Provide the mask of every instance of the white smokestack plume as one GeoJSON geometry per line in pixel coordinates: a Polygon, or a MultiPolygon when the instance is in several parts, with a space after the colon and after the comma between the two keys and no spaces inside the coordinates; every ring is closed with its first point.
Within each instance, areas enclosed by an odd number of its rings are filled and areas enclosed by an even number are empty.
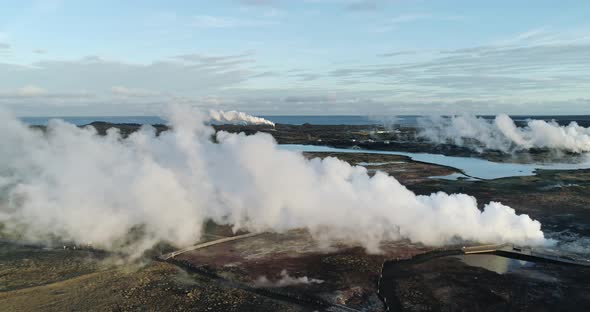
{"type": "Polygon", "coordinates": [[[483,148],[500,150],[506,152],[512,152],[516,150],[535,148],[550,148],[579,153],[590,152],[590,128],[581,127],[575,121],[566,126],[561,126],[555,122],[548,122],[540,120],[528,120],[525,127],[519,128],[508,115],[497,115],[493,121],[469,115],[463,115],[448,117],[428,117],[419,119],[418,124],[420,128],[419,136],[437,143],[450,143],[461,146],[467,146],[482,152],[483,148]]]}
{"type": "Polygon", "coordinates": [[[274,127],[275,123],[266,119],[249,115],[243,112],[233,111],[211,110],[210,109],[209,114],[211,120],[222,123],[227,124],[252,125],[269,125],[274,127]]]}
{"type": "Polygon", "coordinates": [[[154,129],[148,126],[124,139],[114,130],[103,137],[96,134],[93,128],[81,129],[61,121],[50,121],[46,134],[30,128],[6,114],[0,114],[0,140],[5,148],[0,149],[0,225],[0,231],[20,234],[29,239],[43,240],[51,235],[81,243],[91,242],[98,247],[132,253],[141,252],[159,241],[169,241],[179,246],[192,244],[199,239],[203,223],[208,219],[251,231],[285,231],[296,228],[306,228],[319,240],[347,239],[361,244],[371,251],[376,251],[382,241],[405,238],[431,245],[442,245],[462,240],[491,243],[546,244],[540,223],[524,215],[517,215],[513,209],[496,202],[488,203],[481,212],[474,197],[462,194],[437,193],[426,196],[417,196],[392,177],[380,172],[370,178],[365,168],[351,165],[335,158],[306,160],[301,153],[279,150],[273,138],[267,134],[246,135],[221,132],[217,134],[217,144],[210,140],[213,130],[195,113],[176,109],[168,116],[174,129],[156,137],[154,129]],[[121,247],[130,232],[141,237],[125,249],[121,247]]]}

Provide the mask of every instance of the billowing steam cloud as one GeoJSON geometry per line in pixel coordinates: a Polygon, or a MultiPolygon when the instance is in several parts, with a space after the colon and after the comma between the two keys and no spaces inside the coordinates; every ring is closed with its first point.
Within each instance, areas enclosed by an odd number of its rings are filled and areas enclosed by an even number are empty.
{"type": "Polygon", "coordinates": [[[581,127],[577,123],[573,122],[566,126],[561,126],[554,122],[548,122],[540,120],[528,120],[526,127],[517,127],[512,119],[506,115],[498,115],[493,121],[468,115],[461,115],[449,117],[431,117],[418,119],[420,129],[419,136],[438,143],[452,143],[456,145],[470,147],[480,151],[484,149],[494,149],[506,152],[534,148],[547,148],[575,152],[590,152],[590,128],[581,127]]]}
{"type": "Polygon", "coordinates": [[[236,111],[232,111],[210,110],[209,113],[211,120],[222,123],[227,124],[252,125],[269,125],[274,127],[275,123],[266,119],[259,117],[252,116],[245,113],[236,111]]]}
{"type": "Polygon", "coordinates": [[[50,121],[46,133],[32,129],[6,114],[0,114],[0,203],[0,230],[29,239],[42,240],[53,237],[130,253],[145,250],[159,241],[168,241],[178,245],[188,245],[199,239],[204,221],[209,220],[251,231],[284,231],[295,228],[305,228],[322,243],[342,239],[360,243],[374,252],[382,241],[404,238],[432,245],[440,245],[465,240],[495,243],[546,244],[540,223],[524,215],[517,215],[513,209],[496,202],[488,203],[481,212],[474,197],[462,194],[435,193],[427,196],[417,196],[392,177],[380,172],[371,177],[363,167],[352,166],[335,158],[308,160],[298,153],[278,149],[274,139],[268,134],[245,135],[220,132],[216,134],[218,144],[211,141],[212,129],[204,124],[204,119],[191,112],[173,109],[169,116],[173,129],[156,137],[154,129],[148,126],[124,139],[114,129],[105,136],[98,136],[93,128],[82,129],[60,121],[50,121]]]}

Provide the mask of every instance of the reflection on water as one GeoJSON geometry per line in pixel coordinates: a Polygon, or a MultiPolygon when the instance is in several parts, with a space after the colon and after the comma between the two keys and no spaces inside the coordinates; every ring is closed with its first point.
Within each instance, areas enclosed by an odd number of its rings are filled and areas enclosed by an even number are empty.
{"type": "Polygon", "coordinates": [[[525,268],[532,267],[536,263],[527,261],[508,258],[500,256],[488,254],[471,254],[473,255],[468,255],[452,256],[459,258],[463,262],[470,266],[480,267],[485,269],[491,271],[495,272],[499,274],[503,274],[516,271],[520,269],[525,268]]]}
{"type": "Polygon", "coordinates": [[[417,161],[435,164],[452,167],[462,170],[468,176],[484,179],[492,179],[515,176],[530,176],[535,174],[535,169],[556,170],[569,170],[590,168],[590,162],[575,164],[548,164],[550,165],[532,164],[499,163],[477,158],[448,156],[437,154],[400,152],[369,150],[333,148],[326,146],[291,144],[283,144],[278,147],[284,150],[307,152],[329,152],[352,153],[359,153],[378,154],[407,156],[417,161]]]}

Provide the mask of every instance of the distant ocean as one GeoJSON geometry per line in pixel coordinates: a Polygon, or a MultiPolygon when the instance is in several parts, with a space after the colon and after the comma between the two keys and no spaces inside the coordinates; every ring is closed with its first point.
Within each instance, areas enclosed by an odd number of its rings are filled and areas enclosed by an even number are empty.
{"type": "MultiPolygon", "coordinates": [[[[338,116],[334,115],[318,116],[275,115],[271,116],[266,116],[262,115],[262,117],[275,123],[299,125],[307,123],[318,125],[356,125],[379,124],[389,124],[394,123],[400,125],[415,125],[417,120],[421,116],[396,116],[395,118],[384,116],[366,116],[344,115],[338,116]]],[[[20,117],[23,122],[33,125],[46,125],[50,119],[61,119],[69,123],[77,125],[85,125],[97,121],[116,123],[157,124],[166,124],[166,120],[156,116],[70,116],[66,117],[20,117]]],[[[566,122],[575,121],[585,123],[590,123],[590,115],[552,116],[548,115],[540,116],[521,116],[510,116],[516,121],[520,121],[530,119],[553,120],[560,122],[566,122]]],[[[494,116],[480,116],[489,119],[494,118],[494,116]]]]}

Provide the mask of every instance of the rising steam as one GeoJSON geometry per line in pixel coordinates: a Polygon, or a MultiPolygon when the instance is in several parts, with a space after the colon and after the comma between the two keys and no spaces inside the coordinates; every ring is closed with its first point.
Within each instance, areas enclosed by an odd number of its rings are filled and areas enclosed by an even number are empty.
{"type": "Polygon", "coordinates": [[[493,121],[469,115],[460,115],[449,117],[431,117],[419,119],[420,136],[437,143],[450,143],[461,146],[467,146],[479,151],[486,149],[493,149],[508,152],[519,150],[535,148],[544,148],[555,149],[579,153],[590,152],[590,128],[581,127],[575,121],[566,126],[561,126],[554,122],[548,122],[541,120],[528,120],[525,127],[517,127],[512,119],[506,115],[497,115],[493,121]]]}
{"type": "Polygon", "coordinates": [[[293,277],[288,274],[287,270],[283,270],[279,273],[281,278],[275,281],[274,282],[270,280],[265,276],[260,276],[254,283],[256,287],[284,287],[296,285],[322,284],[324,281],[319,279],[311,278],[306,276],[298,277],[293,277]]]}
{"type": "Polygon", "coordinates": [[[57,120],[50,121],[46,133],[30,128],[9,115],[0,113],[0,140],[4,147],[0,151],[0,231],[31,240],[44,240],[53,237],[129,253],[142,251],[161,241],[168,241],[180,246],[192,244],[199,239],[204,221],[209,220],[251,231],[284,231],[296,228],[307,228],[316,239],[326,242],[343,239],[359,243],[371,251],[378,250],[380,242],[404,238],[431,245],[442,245],[464,240],[494,243],[541,244],[546,242],[540,223],[524,215],[517,215],[513,209],[496,202],[488,203],[481,212],[474,197],[462,194],[435,193],[427,196],[417,196],[392,177],[380,172],[371,177],[363,167],[354,166],[332,157],[308,160],[299,153],[279,150],[273,138],[267,134],[246,135],[221,132],[216,134],[216,144],[211,139],[213,129],[204,125],[204,116],[176,108],[168,115],[173,129],[156,137],[154,128],[148,126],[124,139],[113,129],[100,137],[92,127],[82,128],[57,120]]]}
{"type": "Polygon", "coordinates": [[[249,115],[243,112],[233,111],[210,110],[209,115],[212,121],[227,124],[250,125],[269,125],[274,127],[275,123],[266,119],[249,115]]]}

